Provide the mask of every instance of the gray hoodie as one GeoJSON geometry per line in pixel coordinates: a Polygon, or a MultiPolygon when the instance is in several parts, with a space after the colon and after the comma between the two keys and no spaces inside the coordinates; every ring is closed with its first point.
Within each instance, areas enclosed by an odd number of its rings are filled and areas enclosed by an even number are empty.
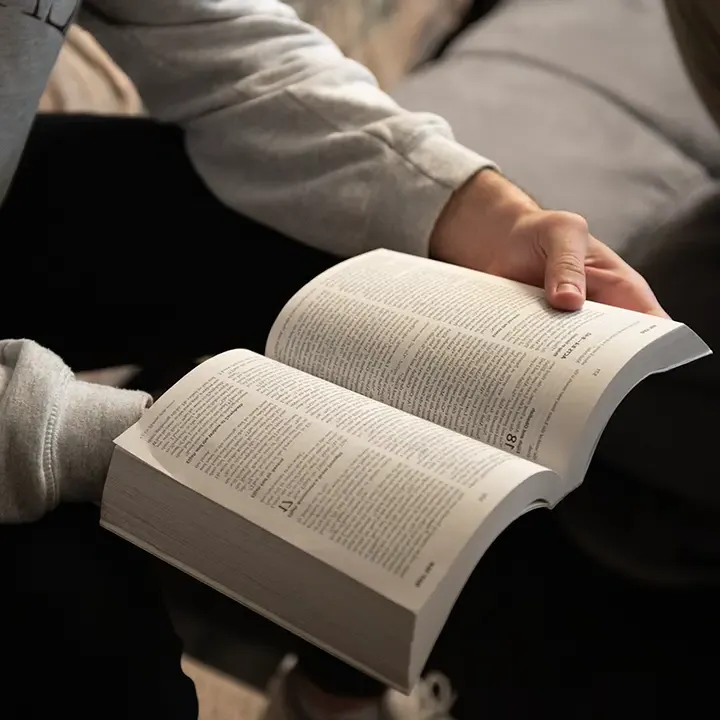
{"type": "Polygon", "coordinates": [[[33,342],[24,340],[0,340],[0,523],[16,523],[38,519],[58,505],[60,501],[92,502],[100,499],[112,451],[112,440],[137,420],[151,401],[146,394],[76,381],[72,371],[57,356],[33,342]]]}
{"type": "MultiPolygon", "coordinates": [[[[223,202],[304,242],[345,256],[381,246],[424,255],[434,223],[452,192],[490,162],[454,142],[448,125],[436,116],[405,112],[380,90],[369,71],[345,57],[326,36],[299,20],[293,9],[278,0],[95,0],[84,4],[78,20],[93,33],[135,82],[152,115],[184,127],[188,153],[202,178],[223,202]]],[[[98,499],[110,450],[110,439],[137,419],[148,398],[131,393],[78,383],[58,358],[29,341],[0,341],[0,522],[34,520],[62,500],[98,499]]],[[[0,203],[6,192],[66,31],[78,12],[77,0],[0,0],[0,203]]]]}
{"type": "MultiPolygon", "coordinates": [[[[370,72],[344,56],[325,35],[299,20],[294,10],[279,0],[90,0],[84,3],[78,21],[94,34],[136,84],[152,116],[184,127],[189,156],[208,186],[224,203],[301,241],[345,256],[381,246],[424,255],[433,225],[450,194],[490,161],[455,143],[448,125],[436,116],[406,112],[378,88],[370,72]]],[[[67,28],[76,11],[77,0],[0,0],[0,201],[4,195],[67,28]]]]}
{"type": "MultiPolygon", "coordinates": [[[[369,71],[344,57],[330,39],[300,20],[290,7],[277,0],[94,0],[84,4],[78,20],[95,35],[137,85],[147,107],[156,118],[180,124],[186,131],[187,151],[201,177],[223,202],[304,242],[345,256],[381,246],[424,255],[434,223],[452,192],[490,162],[454,142],[448,125],[437,116],[405,112],[380,90],[369,71]]],[[[149,400],[146,396],[77,382],[58,357],[29,341],[0,341],[0,523],[36,520],[62,500],[98,500],[111,451],[111,439],[136,420],[149,400]]],[[[0,203],[6,193],[38,105],[68,27],[78,14],[78,0],[0,0],[0,203]]]]}

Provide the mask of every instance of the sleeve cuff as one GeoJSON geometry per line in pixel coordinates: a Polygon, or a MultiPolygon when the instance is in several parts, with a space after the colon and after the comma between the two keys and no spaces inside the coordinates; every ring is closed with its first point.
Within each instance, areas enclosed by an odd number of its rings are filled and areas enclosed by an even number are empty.
{"type": "Polygon", "coordinates": [[[500,169],[493,161],[481,156],[439,133],[431,133],[400,159],[392,185],[388,182],[387,191],[394,185],[395,191],[379,193],[371,211],[376,219],[374,232],[369,233],[370,245],[365,250],[385,248],[415,255],[425,256],[429,255],[429,241],[438,218],[453,193],[468,182],[473,176],[485,169],[500,169]],[[408,188],[412,188],[412,195],[408,198],[408,188]]]}
{"type": "Polygon", "coordinates": [[[54,457],[55,461],[55,476],[59,489],[60,500],[67,502],[95,502],[100,500],[113,451],[113,440],[137,421],[152,401],[148,394],[78,381],[71,380],[56,424],[54,457]]]}

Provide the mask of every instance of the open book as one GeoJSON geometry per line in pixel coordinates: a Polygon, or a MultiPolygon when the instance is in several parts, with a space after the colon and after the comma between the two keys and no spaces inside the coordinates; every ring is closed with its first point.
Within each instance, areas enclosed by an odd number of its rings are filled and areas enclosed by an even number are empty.
{"type": "Polygon", "coordinates": [[[649,374],[677,366],[710,353],[703,341],[683,324],[588,302],[582,312],[562,313],[549,309],[540,290],[466,269],[382,250],[343,262],[309,283],[287,304],[272,327],[264,357],[244,350],[229,351],[201,364],[163,395],[139,422],[118,438],[103,500],[103,525],[350,663],[403,691],[415,684],[459,593],[488,546],[513,520],[534,507],[552,506],[581,482],[604,425],[630,389],[649,374]]]}

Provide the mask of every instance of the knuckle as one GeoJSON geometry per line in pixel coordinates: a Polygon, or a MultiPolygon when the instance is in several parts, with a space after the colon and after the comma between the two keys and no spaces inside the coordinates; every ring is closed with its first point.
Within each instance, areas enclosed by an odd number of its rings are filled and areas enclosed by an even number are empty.
{"type": "Polygon", "coordinates": [[[628,266],[627,271],[621,279],[621,284],[628,289],[645,293],[652,293],[650,286],[644,276],[634,269],[628,266]]]}
{"type": "Polygon", "coordinates": [[[560,215],[563,223],[569,227],[589,234],[589,226],[587,220],[582,216],[578,214],[567,212],[561,212],[560,215]]]}
{"type": "Polygon", "coordinates": [[[576,256],[570,253],[562,253],[552,260],[557,271],[565,275],[580,276],[584,276],[584,266],[580,259],[576,256]]]}
{"type": "Polygon", "coordinates": [[[563,211],[550,211],[546,213],[545,220],[548,229],[556,231],[561,230],[565,231],[569,230],[580,233],[589,234],[589,228],[587,220],[582,216],[574,213],[563,211]]]}

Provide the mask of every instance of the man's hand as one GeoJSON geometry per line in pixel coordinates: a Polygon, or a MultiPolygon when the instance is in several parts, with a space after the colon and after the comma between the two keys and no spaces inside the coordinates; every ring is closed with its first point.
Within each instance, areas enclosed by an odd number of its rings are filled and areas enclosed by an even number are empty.
{"type": "Polygon", "coordinates": [[[439,260],[479,270],[537,286],[544,286],[548,301],[556,308],[570,311],[580,309],[585,299],[660,316],[667,317],[645,280],[612,250],[589,234],[587,223],[582,217],[570,213],[543,210],[523,192],[495,171],[485,169],[454,194],[438,221],[430,242],[430,255],[439,260]]]}

